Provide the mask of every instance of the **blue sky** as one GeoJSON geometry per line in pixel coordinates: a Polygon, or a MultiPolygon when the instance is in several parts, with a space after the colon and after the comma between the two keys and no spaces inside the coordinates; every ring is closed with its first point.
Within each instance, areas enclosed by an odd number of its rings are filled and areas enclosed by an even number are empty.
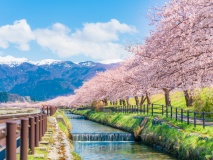
{"type": "Polygon", "coordinates": [[[149,21],[146,15],[149,11],[147,11],[155,6],[160,6],[164,4],[166,0],[0,0],[0,56],[11,55],[18,58],[25,57],[31,60],[36,61],[44,59],[50,59],[69,60],[77,62],[89,60],[96,61],[110,61],[124,59],[130,55],[125,49],[125,46],[137,42],[142,42],[146,36],[148,36],[150,29],[154,27],[149,26],[149,21]]]}

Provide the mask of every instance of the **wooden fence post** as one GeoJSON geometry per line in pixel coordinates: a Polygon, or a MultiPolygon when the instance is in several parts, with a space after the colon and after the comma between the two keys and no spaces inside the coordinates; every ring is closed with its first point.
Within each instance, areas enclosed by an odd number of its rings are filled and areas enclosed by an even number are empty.
{"type": "Polygon", "coordinates": [[[15,121],[10,121],[6,122],[6,133],[7,131],[6,136],[6,160],[16,160],[16,133],[17,125],[15,121]]]}
{"type": "Polygon", "coordinates": [[[53,107],[51,105],[50,110],[50,116],[54,115],[53,114],[53,107]]]}
{"type": "Polygon", "coordinates": [[[148,103],[147,106],[147,115],[149,112],[148,103]]]}
{"type": "Polygon", "coordinates": [[[196,127],[196,112],[194,112],[194,127],[196,127]]]}
{"type": "Polygon", "coordinates": [[[38,147],[39,145],[39,129],[40,131],[39,124],[39,116],[35,116],[35,147],[38,147]]]}
{"type": "Polygon", "coordinates": [[[42,137],[42,117],[43,116],[39,115],[39,141],[41,141],[42,137]]]}
{"type": "Polygon", "coordinates": [[[181,122],[183,122],[183,109],[181,109],[181,122]]]}
{"type": "Polygon", "coordinates": [[[164,114],[164,105],[162,105],[162,117],[164,114]]]}
{"type": "Polygon", "coordinates": [[[187,110],[187,123],[189,126],[189,110],[187,110]]]}
{"type": "Polygon", "coordinates": [[[144,110],[144,115],[146,113],[145,109],[146,109],[145,103],[143,106],[144,110]]]}
{"type": "Polygon", "coordinates": [[[27,159],[28,151],[28,128],[29,122],[28,118],[24,118],[22,119],[21,120],[21,135],[20,139],[21,138],[20,153],[20,159],[23,160],[27,160],[28,158],[27,159]]]}
{"type": "Polygon", "coordinates": [[[46,118],[45,127],[45,134],[47,131],[47,120],[48,116],[46,114],[46,118]]]}
{"type": "Polygon", "coordinates": [[[136,107],[137,115],[139,112],[139,106],[137,104],[136,107]]]}
{"type": "Polygon", "coordinates": [[[151,105],[152,113],[152,117],[153,115],[153,102],[151,105]]]}
{"type": "Polygon", "coordinates": [[[57,107],[54,107],[54,115],[57,110],[57,107]]]}
{"type": "Polygon", "coordinates": [[[29,123],[30,127],[29,132],[29,144],[30,154],[34,154],[35,139],[35,118],[33,117],[29,117],[29,123]]]}
{"type": "Polygon", "coordinates": [[[45,115],[43,113],[42,118],[42,136],[44,136],[45,130],[45,115]]]}
{"type": "Polygon", "coordinates": [[[205,112],[203,112],[202,115],[203,124],[203,128],[205,128],[205,112]]]}

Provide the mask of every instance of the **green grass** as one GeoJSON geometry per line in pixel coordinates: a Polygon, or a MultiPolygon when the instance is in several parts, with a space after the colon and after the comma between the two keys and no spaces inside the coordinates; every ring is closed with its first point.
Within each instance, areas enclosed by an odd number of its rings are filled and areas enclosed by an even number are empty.
{"type": "MultiPolygon", "coordinates": [[[[170,96],[171,100],[171,102],[172,106],[179,107],[186,107],[185,98],[183,92],[177,91],[175,92],[171,92],[170,96]]],[[[151,102],[157,104],[161,104],[165,105],[165,101],[164,94],[154,94],[156,95],[152,95],[151,98],[151,102]]],[[[136,105],[136,103],[134,97],[131,97],[129,100],[130,104],[132,105],[136,105]]],[[[139,97],[139,102],[141,101],[141,97],[139,97]]],[[[147,102],[148,101],[143,102],[146,104],[147,102]]]]}
{"type": "MultiPolygon", "coordinates": [[[[183,91],[174,91],[176,92],[171,92],[170,95],[171,101],[171,105],[178,108],[187,108],[183,91]]],[[[200,90],[198,90],[198,89],[194,91],[195,93],[195,104],[196,102],[196,97],[200,97],[205,104],[207,98],[212,98],[213,100],[213,88],[211,87],[207,88],[204,88],[200,90]]],[[[164,94],[156,94],[151,96],[151,102],[155,104],[161,104],[165,105],[165,101],[164,94]]],[[[134,97],[131,97],[129,100],[130,104],[132,105],[136,105],[134,97]]],[[[190,107],[190,109],[193,109],[195,107],[190,107]]],[[[141,99],[141,97],[139,97],[139,102],[141,99]]],[[[145,101],[145,105],[147,102],[148,101],[145,101]]]]}
{"type": "Polygon", "coordinates": [[[69,119],[68,120],[67,116],[65,116],[64,112],[59,110],[60,115],[62,116],[66,124],[67,129],[70,130],[71,130],[72,126],[71,128],[71,123],[69,119]]]}
{"type": "MultiPolygon", "coordinates": [[[[42,160],[47,159],[48,153],[48,151],[42,151],[38,149],[35,148],[35,154],[44,154],[44,158],[36,158],[36,160],[42,160]]],[[[35,160],[34,156],[32,155],[28,155],[28,160],[35,160]]]]}
{"type": "Polygon", "coordinates": [[[65,116],[64,112],[59,110],[60,111],[57,111],[54,115],[54,117],[58,117],[58,116],[63,118],[64,121],[66,125],[65,126],[62,122],[58,122],[59,127],[66,135],[66,136],[70,138],[71,136],[70,137],[71,124],[70,120],[65,116]]]}
{"type": "Polygon", "coordinates": [[[65,125],[61,122],[58,122],[58,125],[61,131],[65,133],[67,135],[69,135],[70,132],[69,131],[65,125]]]}
{"type": "MultiPolygon", "coordinates": [[[[41,150],[36,147],[34,149],[34,155],[29,155],[28,153],[28,160],[36,160],[34,159],[38,160],[42,160],[47,159],[48,155],[48,151],[49,145],[41,144],[40,143],[39,147],[47,147],[47,150],[43,151],[45,150],[41,150]],[[44,156],[44,158],[34,158],[35,153],[36,154],[43,154],[44,156]]],[[[20,154],[17,154],[17,160],[21,159],[20,158],[20,154]]],[[[53,138],[51,136],[50,140],[51,142],[53,138]]]]}
{"type": "Polygon", "coordinates": [[[74,160],[82,160],[82,159],[77,153],[73,152],[72,153],[74,160]]]}
{"type": "Polygon", "coordinates": [[[149,121],[142,133],[142,140],[145,142],[149,143],[153,143],[157,145],[163,146],[168,152],[181,158],[188,159],[206,159],[213,156],[213,134],[212,136],[213,128],[209,127],[205,129],[203,129],[200,127],[194,128],[193,125],[187,125],[183,123],[178,122],[170,121],[169,123],[165,122],[161,125],[153,125],[152,121],[149,121]],[[151,137],[149,136],[152,135],[151,137]]]}

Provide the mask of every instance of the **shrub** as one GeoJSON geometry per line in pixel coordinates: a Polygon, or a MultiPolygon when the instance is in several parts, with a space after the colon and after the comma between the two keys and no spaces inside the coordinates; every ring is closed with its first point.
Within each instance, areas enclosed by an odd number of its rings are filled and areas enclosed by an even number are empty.
{"type": "Polygon", "coordinates": [[[211,92],[207,93],[206,92],[204,97],[201,93],[195,95],[194,98],[194,103],[195,111],[200,112],[213,112],[213,97],[211,92]]]}
{"type": "Polygon", "coordinates": [[[104,105],[103,101],[93,101],[92,104],[93,109],[97,110],[95,111],[100,111],[104,105]]]}

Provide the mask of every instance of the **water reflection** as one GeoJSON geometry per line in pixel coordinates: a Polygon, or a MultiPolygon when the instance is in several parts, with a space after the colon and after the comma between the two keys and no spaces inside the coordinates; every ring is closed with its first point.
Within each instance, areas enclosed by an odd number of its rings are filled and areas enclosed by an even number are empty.
{"type": "Polygon", "coordinates": [[[72,133],[103,133],[120,132],[125,132],[111,127],[107,126],[94,122],[88,120],[80,119],[71,119],[72,127],[72,133]]]}
{"type": "Polygon", "coordinates": [[[83,160],[172,160],[175,159],[163,153],[157,151],[145,145],[133,142],[76,142],[74,143],[75,151],[76,153],[80,154],[83,160]]]}

